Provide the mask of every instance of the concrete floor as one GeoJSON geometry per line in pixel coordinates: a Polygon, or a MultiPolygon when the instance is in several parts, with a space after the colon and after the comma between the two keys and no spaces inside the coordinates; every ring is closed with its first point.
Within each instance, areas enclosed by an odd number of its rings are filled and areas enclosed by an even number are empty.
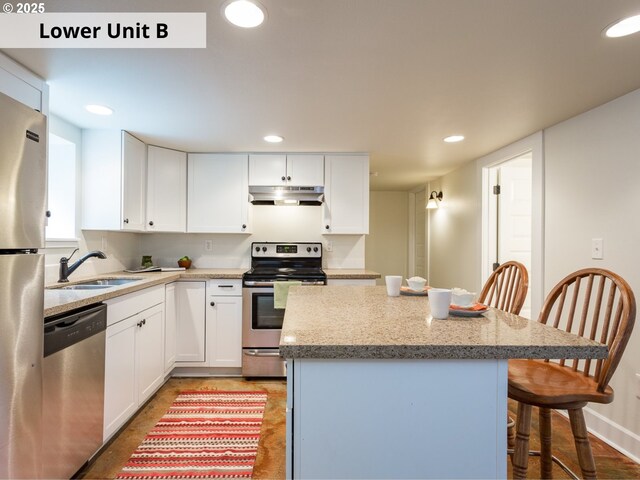
{"type": "MultiPolygon", "coordinates": [[[[157,422],[167,410],[180,391],[187,390],[263,390],[269,392],[254,471],[253,479],[285,479],[285,427],[286,383],[282,380],[247,380],[239,378],[171,378],[159,391],[85,470],[81,471],[77,478],[98,479],[114,479],[135,449],[142,441],[147,433],[157,422]]],[[[595,437],[591,436],[591,443],[595,458],[599,478],[626,479],[640,479],[640,466],[595,437]]],[[[560,415],[554,412],[553,417],[553,451],[565,464],[575,472],[580,472],[568,421],[560,415]]],[[[537,412],[534,408],[532,419],[531,449],[539,449],[539,444],[537,433],[537,412]]],[[[531,458],[529,463],[528,478],[539,478],[539,461],[535,458],[531,458]]],[[[570,478],[558,467],[554,465],[554,478],[570,478]]],[[[510,401],[508,407],[515,418],[516,405],[510,401]]],[[[510,462],[508,462],[508,477],[511,478],[510,462]]]]}

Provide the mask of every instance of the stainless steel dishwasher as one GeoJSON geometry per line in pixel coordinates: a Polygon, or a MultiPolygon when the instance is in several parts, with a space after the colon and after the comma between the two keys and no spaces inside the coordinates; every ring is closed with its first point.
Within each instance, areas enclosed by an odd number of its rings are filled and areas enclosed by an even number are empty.
{"type": "Polygon", "coordinates": [[[106,305],[101,304],[45,319],[44,330],[43,393],[43,478],[68,479],[102,446],[103,429],[106,317],[106,305]]]}

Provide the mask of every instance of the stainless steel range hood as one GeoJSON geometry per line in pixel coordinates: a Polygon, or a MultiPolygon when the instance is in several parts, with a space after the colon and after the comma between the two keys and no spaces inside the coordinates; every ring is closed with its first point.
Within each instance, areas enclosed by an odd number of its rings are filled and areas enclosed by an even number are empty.
{"type": "Polygon", "coordinates": [[[292,206],[299,205],[321,205],[324,197],[324,187],[320,186],[301,187],[291,186],[249,186],[249,201],[255,205],[288,205],[292,206]]]}

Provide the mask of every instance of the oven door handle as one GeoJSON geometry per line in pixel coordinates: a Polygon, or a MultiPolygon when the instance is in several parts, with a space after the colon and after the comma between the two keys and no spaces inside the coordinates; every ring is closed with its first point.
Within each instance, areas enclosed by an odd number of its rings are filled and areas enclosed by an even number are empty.
{"type": "Polygon", "coordinates": [[[280,356],[279,352],[261,352],[258,350],[252,349],[254,350],[245,350],[243,355],[258,357],[278,357],[280,356]]]}

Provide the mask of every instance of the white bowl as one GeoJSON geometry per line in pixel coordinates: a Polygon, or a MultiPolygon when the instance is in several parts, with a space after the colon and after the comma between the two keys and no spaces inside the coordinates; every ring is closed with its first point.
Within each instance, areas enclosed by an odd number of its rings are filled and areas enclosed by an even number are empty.
{"type": "Polygon", "coordinates": [[[452,298],[451,300],[452,304],[463,307],[471,306],[477,293],[463,291],[465,293],[455,293],[455,289],[452,293],[452,298]]]}
{"type": "Polygon", "coordinates": [[[424,288],[426,284],[426,279],[419,277],[413,277],[409,279],[406,279],[410,289],[416,291],[422,291],[424,288]]]}

